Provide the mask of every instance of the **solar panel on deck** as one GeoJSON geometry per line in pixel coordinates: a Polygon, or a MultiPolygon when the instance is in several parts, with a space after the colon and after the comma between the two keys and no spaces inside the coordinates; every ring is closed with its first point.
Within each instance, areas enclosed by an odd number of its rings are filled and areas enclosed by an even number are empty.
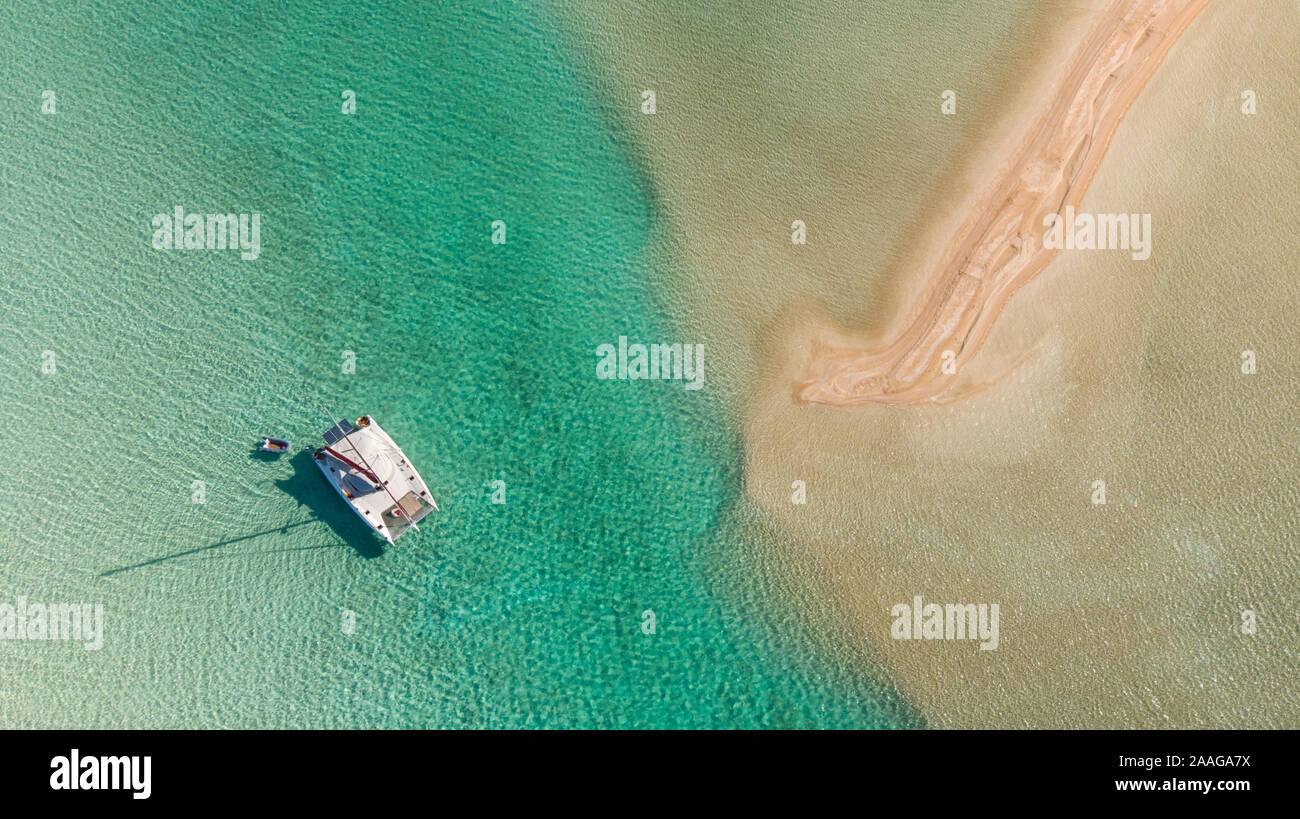
{"type": "Polygon", "coordinates": [[[333,426],[324,433],[324,440],[327,446],[331,446],[340,440],[346,435],[356,431],[356,428],[349,420],[345,419],[333,426]]]}

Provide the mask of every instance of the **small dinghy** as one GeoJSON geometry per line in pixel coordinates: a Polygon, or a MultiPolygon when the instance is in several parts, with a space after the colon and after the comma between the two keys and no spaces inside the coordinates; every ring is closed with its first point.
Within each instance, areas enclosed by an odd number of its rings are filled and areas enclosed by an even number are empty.
{"type": "Polygon", "coordinates": [[[289,442],[284,439],[268,436],[263,436],[260,450],[277,454],[287,452],[290,446],[289,442]]]}

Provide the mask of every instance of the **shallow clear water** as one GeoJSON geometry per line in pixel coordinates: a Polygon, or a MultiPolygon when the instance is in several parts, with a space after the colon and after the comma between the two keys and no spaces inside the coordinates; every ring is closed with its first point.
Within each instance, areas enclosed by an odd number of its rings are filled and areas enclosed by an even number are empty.
{"type": "Polygon", "coordinates": [[[0,10],[0,50],[13,70],[3,91],[0,225],[0,410],[8,476],[0,485],[0,600],[103,603],[106,636],[99,652],[62,642],[0,641],[0,724],[8,726],[894,726],[920,723],[908,706],[851,664],[838,663],[771,575],[773,552],[756,529],[742,540],[721,524],[741,491],[739,443],[713,393],[667,384],[594,380],[595,347],[623,335],[646,341],[687,341],[663,299],[647,240],[657,217],[651,191],[607,127],[603,107],[552,19],[530,4],[445,3],[334,12],[329,3],[296,2],[270,12],[214,13],[197,4],[144,2],[44,19],[19,5],[0,10]],[[374,414],[421,470],[443,511],[386,552],[319,476],[305,450],[327,425],[321,405],[341,415],[374,414]],[[150,219],[179,205],[193,212],[260,213],[262,257],[244,262],[235,251],[155,251],[150,219]],[[251,452],[262,433],[291,437],[295,454],[268,460],[251,452]],[[357,115],[340,113],[342,89],[356,90],[357,115]],[[42,90],[57,92],[56,113],[40,114],[42,90]],[[507,222],[506,244],[489,241],[495,219],[507,222]],[[494,480],[505,481],[506,503],[491,504],[494,480]],[[647,609],[656,613],[655,633],[642,632],[647,609]]]}

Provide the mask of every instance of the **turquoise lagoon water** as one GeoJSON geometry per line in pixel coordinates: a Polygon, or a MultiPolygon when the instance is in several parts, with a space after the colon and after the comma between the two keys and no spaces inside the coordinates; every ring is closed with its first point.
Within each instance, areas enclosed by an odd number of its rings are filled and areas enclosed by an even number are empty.
{"type": "Polygon", "coordinates": [[[103,603],[106,636],[99,652],[64,642],[0,641],[0,724],[9,727],[570,727],[913,726],[920,720],[891,690],[832,660],[808,615],[780,593],[761,535],[741,532],[739,443],[707,388],[594,380],[595,346],[617,339],[681,341],[649,247],[656,214],[652,188],[623,149],[547,8],[525,3],[341,4],[302,2],[222,14],[197,3],[128,2],[40,16],[26,3],[1,9],[3,198],[0,214],[0,408],[7,477],[0,484],[0,600],[103,603]],[[437,496],[443,511],[387,551],[338,501],[305,452],[326,425],[322,404],[343,415],[373,414],[404,447],[437,496]],[[262,255],[152,250],[151,218],[178,205],[195,212],[259,212],[262,255]],[[251,453],[260,433],[289,435],[296,453],[277,460],[251,453]],[[356,116],[340,112],[342,90],[356,91],[356,116]],[[39,113],[44,89],[56,91],[56,113],[39,113]],[[506,244],[489,241],[495,219],[507,222],[506,244]],[[494,480],[505,481],[506,504],[490,503],[494,480]],[[655,611],[655,633],[642,632],[645,610],[655,611]]]}

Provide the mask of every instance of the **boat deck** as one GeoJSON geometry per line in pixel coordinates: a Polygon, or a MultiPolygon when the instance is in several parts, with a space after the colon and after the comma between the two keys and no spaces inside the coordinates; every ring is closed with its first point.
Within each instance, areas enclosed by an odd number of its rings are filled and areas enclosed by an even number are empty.
{"type": "Polygon", "coordinates": [[[423,480],[389,436],[373,420],[366,426],[356,427],[345,421],[325,434],[327,447],[317,452],[317,463],[335,488],[371,528],[391,542],[437,508],[423,480]]]}

